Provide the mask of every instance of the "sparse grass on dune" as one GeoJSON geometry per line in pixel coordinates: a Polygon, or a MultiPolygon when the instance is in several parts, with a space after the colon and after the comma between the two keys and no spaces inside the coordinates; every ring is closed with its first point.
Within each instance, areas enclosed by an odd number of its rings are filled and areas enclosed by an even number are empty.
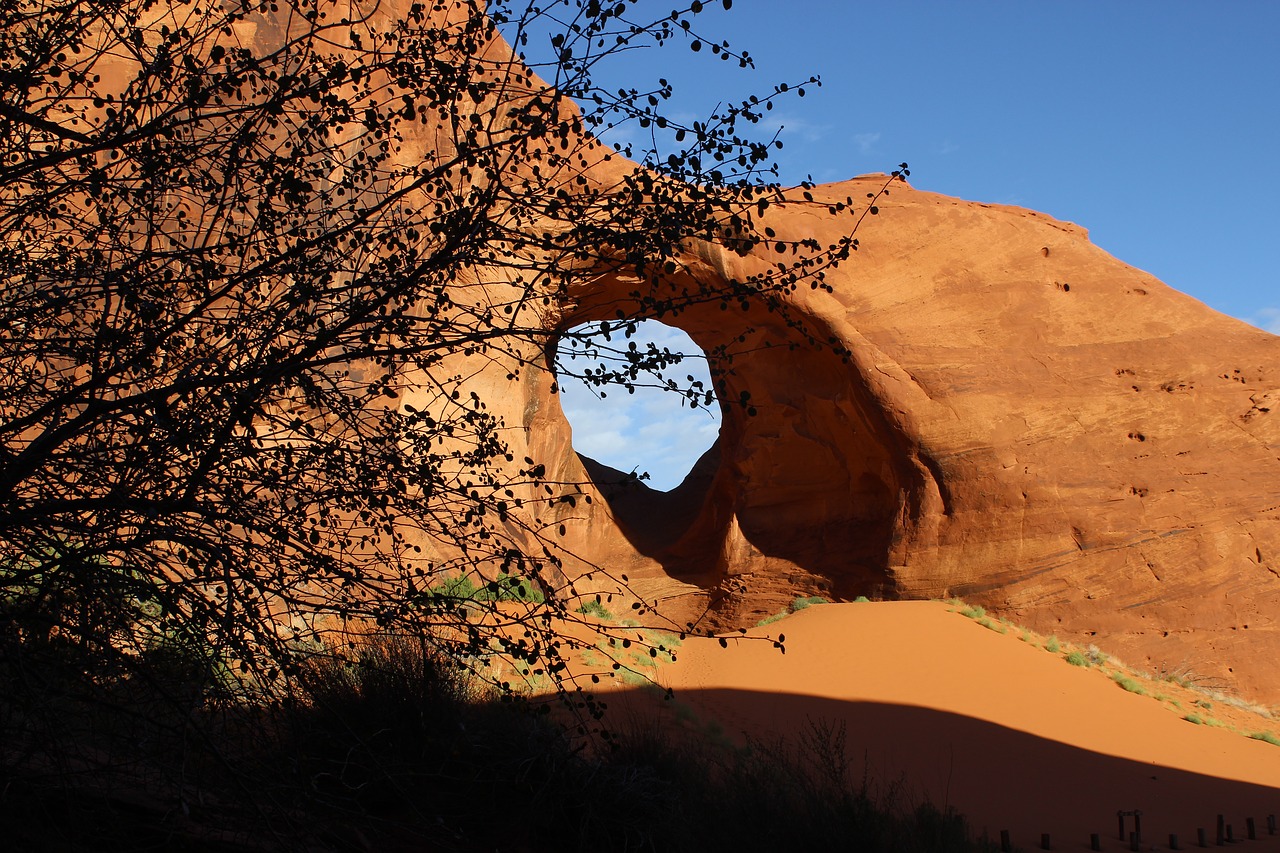
{"type": "Polygon", "coordinates": [[[596,617],[605,620],[611,620],[615,617],[597,597],[586,601],[577,609],[579,613],[596,617]]]}
{"type": "MultiPolygon", "coordinates": [[[[756,627],[762,627],[781,620],[795,613],[814,605],[829,603],[828,599],[821,596],[796,597],[784,610],[766,617],[757,622],[756,627]]],[[[866,597],[860,597],[862,601],[866,601],[866,597]]]]}
{"type": "Polygon", "coordinates": [[[1133,678],[1120,672],[1112,674],[1112,680],[1120,687],[1128,692],[1140,695],[1147,695],[1146,689],[1133,678]]]}
{"type": "Polygon", "coordinates": [[[1127,692],[1149,696],[1193,724],[1229,729],[1238,734],[1280,745],[1280,733],[1269,730],[1255,730],[1246,717],[1234,718],[1230,723],[1204,712],[1212,710],[1214,702],[1269,722],[1275,719],[1271,709],[1216,688],[1185,664],[1151,673],[1130,666],[1092,644],[1082,648],[1063,642],[1053,634],[1045,637],[1001,618],[999,627],[994,624],[988,611],[980,605],[969,605],[956,597],[946,600],[960,615],[973,620],[984,627],[999,631],[1001,627],[1016,629],[1021,641],[1060,657],[1068,664],[1102,673],[1127,692]],[[1183,700],[1201,709],[1192,713],[1185,713],[1183,700]],[[1171,693],[1182,690],[1181,698],[1171,693]]]}

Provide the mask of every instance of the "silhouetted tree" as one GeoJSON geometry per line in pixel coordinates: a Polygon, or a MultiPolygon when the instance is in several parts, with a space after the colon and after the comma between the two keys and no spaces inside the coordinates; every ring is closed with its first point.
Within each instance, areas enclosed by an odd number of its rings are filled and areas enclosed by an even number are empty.
{"type": "MultiPolygon", "coordinates": [[[[619,272],[652,283],[677,273],[687,239],[728,240],[745,253],[760,241],[752,217],[777,196],[765,143],[740,136],[788,86],[685,125],[660,114],[671,85],[607,92],[592,84],[591,69],[615,52],[676,39],[746,66],[751,58],[694,33],[698,0],[655,21],[638,21],[628,4],[579,0],[542,9],[510,3],[295,0],[20,0],[0,4],[0,641],[8,678],[30,679],[35,648],[98,684],[140,669],[269,692],[284,689],[322,630],[351,622],[425,635],[456,660],[485,651],[495,635],[507,654],[556,674],[550,626],[536,612],[564,612],[554,539],[525,524],[520,497],[538,488],[545,471],[537,460],[513,460],[499,420],[467,386],[458,360],[503,358],[545,371],[546,313],[583,277],[619,272]],[[477,599],[524,601],[520,639],[465,617],[477,599]],[[591,135],[627,122],[657,134],[631,165],[591,135]],[[436,395],[428,406],[400,405],[400,386],[409,373],[436,395]],[[548,43],[553,60],[530,72],[514,46],[548,43]],[[458,592],[463,574],[489,586],[458,592]]],[[[794,264],[767,278],[647,303],[651,313],[679,309],[679,300],[774,300],[817,267],[794,264]]],[[[635,382],[634,370],[662,369],[665,357],[651,352],[607,379],[635,382]]],[[[852,237],[837,246],[806,248],[835,264],[854,247],[852,237]]]]}

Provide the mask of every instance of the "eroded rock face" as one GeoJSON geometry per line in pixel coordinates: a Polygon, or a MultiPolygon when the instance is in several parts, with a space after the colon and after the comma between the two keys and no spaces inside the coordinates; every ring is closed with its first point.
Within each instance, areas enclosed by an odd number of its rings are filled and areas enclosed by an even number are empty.
{"type": "MultiPolygon", "coordinates": [[[[791,325],[775,313],[707,303],[663,320],[683,329],[709,353],[728,346],[720,398],[731,403],[749,390],[751,408],[726,404],[720,440],[680,488],[664,495],[577,456],[547,377],[524,385],[530,450],[554,462],[563,481],[591,480],[598,500],[560,511],[571,547],[588,561],[628,576],[655,599],[697,589],[707,593],[668,600],[666,611],[693,614],[709,603],[719,624],[750,622],[802,593],[896,597],[964,597],[1036,628],[1102,646],[1133,663],[1190,673],[1271,700],[1280,699],[1280,631],[1280,410],[1280,338],[1221,315],[1092,246],[1084,230],[1027,210],[961,201],[900,186],[859,233],[862,249],[828,278],[835,291],[802,290],[793,295],[791,325]],[[806,344],[795,321],[825,345],[806,344]]],[[[819,189],[816,205],[797,200],[768,210],[764,221],[786,240],[815,235],[824,246],[840,236],[822,201],[863,197],[883,182],[881,175],[819,189]]],[[[744,279],[773,261],[703,245],[689,261],[695,277],[744,279]]],[[[559,328],[609,315],[626,300],[634,282],[600,283],[556,319],[559,328]]]]}
{"type": "MultiPolygon", "coordinates": [[[[1085,230],[1027,210],[965,202],[899,185],[858,233],[862,249],[827,277],[834,291],[799,289],[782,312],[709,300],[660,319],[687,332],[712,358],[724,412],[720,439],[677,490],[658,494],[576,454],[548,372],[520,365],[552,362],[532,339],[512,343],[507,358],[458,356],[440,365],[503,419],[513,455],[545,465],[552,494],[531,493],[515,535],[566,550],[565,573],[580,589],[620,589],[620,581],[679,622],[710,612],[710,623],[735,626],[777,611],[796,594],[899,597],[963,596],[1046,632],[1097,643],[1135,663],[1202,676],[1280,702],[1280,488],[1280,338],[1218,314],[1090,245],[1085,230]]],[[[886,178],[870,175],[768,208],[757,224],[789,242],[812,237],[825,247],[845,235],[851,219],[830,214],[827,203],[867,198],[886,178]]],[[[585,275],[566,301],[538,315],[550,349],[556,332],[593,319],[642,314],[634,279],[585,275]]],[[[692,241],[675,287],[746,280],[769,271],[778,258],[769,244],[743,256],[724,246],[692,241]]],[[[594,156],[580,168],[591,186],[614,187],[632,164],[594,156]]],[[[407,375],[404,401],[426,409],[454,404],[442,396],[407,375]]],[[[479,271],[476,285],[492,302],[513,286],[479,271]]],[[[517,64],[504,46],[495,46],[502,68],[517,64]]]]}

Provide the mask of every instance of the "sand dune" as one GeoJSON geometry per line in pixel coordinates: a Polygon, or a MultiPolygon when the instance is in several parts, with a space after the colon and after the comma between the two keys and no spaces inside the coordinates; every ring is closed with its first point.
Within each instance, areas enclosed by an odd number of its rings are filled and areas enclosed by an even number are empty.
{"type": "Polygon", "coordinates": [[[850,757],[880,786],[903,783],[912,796],[965,812],[979,834],[985,830],[993,840],[1006,828],[1018,848],[1038,849],[1042,833],[1050,833],[1054,849],[1088,849],[1090,833],[1100,833],[1105,850],[1119,850],[1117,810],[1142,810],[1143,849],[1167,847],[1169,833],[1177,833],[1182,847],[1195,847],[1197,828],[1205,828],[1213,846],[1218,814],[1223,814],[1238,838],[1244,838],[1246,818],[1254,817],[1259,840],[1250,847],[1280,850],[1280,835],[1267,837],[1267,815],[1280,813],[1280,747],[1220,729],[1190,724],[1152,698],[1125,692],[1099,671],[1066,665],[1060,656],[983,627],[941,602],[890,602],[816,606],[748,635],[754,637],[785,635],[785,655],[766,641],[729,638],[727,650],[716,639],[694,638],[683,643],[676,663],[663,667],[659,678],[705,719],[716,719],[730,736],[798,733],[812,719],[846,722],[850,757]]]}

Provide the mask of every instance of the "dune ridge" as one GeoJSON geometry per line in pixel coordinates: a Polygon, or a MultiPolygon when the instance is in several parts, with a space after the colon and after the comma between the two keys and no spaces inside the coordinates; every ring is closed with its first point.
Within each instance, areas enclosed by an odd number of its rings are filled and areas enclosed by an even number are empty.
{"type": "Polygon", "coordinates": [[[1184,847],[1194,846],[1197,828],[1205,828],[1213,844],[1218,813],[1244,838],[1246,818],[1254,818],[1261,849],[1280,849],[1280,836],[1267,835],[1267,815],[1280,812],[1280,748],[1227,730],[1189,723],[1151,697],[1125,692],[1099,671],[1069,665],[1011,633],[1003,635],[961,615],[947,602],[913,601],[815,606],[738,638],[687,638],[673,663],[662,667],[657,680],[705,719],[718,721],[730,737],[794,736],[812,719],[846,726],[849,757],[864,764],[868,778],[882,785],[902,785],[916,797],[965,813],[977,833],[996,839],[1003,828],[1023,850],[1039,846],[1042,832],[1058,840],[1053,849],[1087,849],[1091,832],[1101,834],[1105,849],[1119,849],[1117,810],[1142,811],[1144,849],[1163,848],[1175,832],[1184,847]],[[767,639],[785,637],[784,654],[767,639]]]}

